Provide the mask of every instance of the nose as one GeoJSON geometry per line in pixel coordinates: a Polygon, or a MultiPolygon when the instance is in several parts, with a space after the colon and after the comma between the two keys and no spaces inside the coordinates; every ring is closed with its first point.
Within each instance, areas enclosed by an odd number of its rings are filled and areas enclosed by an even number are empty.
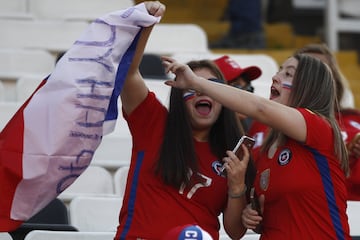
{"type": "Polygon", "coordinates": [[[280,83],[281,82],[279,78],[278,73],[276,73],[272,78],[272,82],[275,83],[280,83]]]}

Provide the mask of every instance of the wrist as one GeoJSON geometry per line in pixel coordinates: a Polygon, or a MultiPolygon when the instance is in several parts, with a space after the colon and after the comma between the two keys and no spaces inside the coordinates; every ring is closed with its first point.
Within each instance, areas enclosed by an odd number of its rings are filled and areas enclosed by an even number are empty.
{"type": "Polygon", "coordinates": [[[242,198],[245,194],[247,190],[247,187],[244,183],[241,191],[229,191],[228,193],[228,197],[231,198],[242,198]]]}

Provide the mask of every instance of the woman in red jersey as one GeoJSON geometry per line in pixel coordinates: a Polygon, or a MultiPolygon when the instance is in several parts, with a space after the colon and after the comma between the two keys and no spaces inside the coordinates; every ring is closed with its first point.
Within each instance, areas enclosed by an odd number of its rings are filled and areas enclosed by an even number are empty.
{"type": "MultiPolygon", "coordinates": [[[[238,228],[241,223],[241,210],[247,205],[244,197],[246,190],[245,173],[249,171],[249,152],[245,149],[244,159],[238,159],[231,151],[243,133],[239,127],[239,122],[234,112],[226,108],[209,96],[192,91],[188,91],[175,88],[171,89],[169,107],[164,106],[147,87],[139,71],[139,65],[146,43],[151,31],[150,27],[142,29],[133,61],[128,73],[120,95],[123,109],[123,115],[127,122],[132,135],[133,145],[132,154],[128,178],[122,207],[120,211],[119,222],[115,239],[161,239],[168,232],[176,227],[184,225],[197,225],[210,234],[213,239],[218,239],[220,226],[218,216],[223,212],[224,220],[224,227],[231,238],[238,239],[245,233],[245,229],[238,228]],[[220,170],[223,164],[223,159],[226,163],[226,177],[220,170]]],[[[211,60],[202,60],[189,62],[188,65],[196,75],[210,82],[224,82],[221,72],[211,60]]],[[[166,7],[157,1],[144,3],[148,13],[157,16],[163,16],[166,7]]]]}
{"type": "Polygon", "coordinates": [[[334,81],[328,67],[318,59],[304,54],[297,54],[287,59],[273,78],[270,100],[255,95],[232,87],[206,81],[201,77],[194,74],[188,66],[179,63],[168,57],[163,57],[167,70],[173,72],[176,76],[175,81],[167,81],[165,84],[182,89],[191,89],[211,97],[225,106],[267,125],[271,128],[256,162],[257,172],[254,185],[261,206],[259,211],[252,209],[250,203],[242,212],[242,224],[239,228],[255,229],[261,222],[262,228],[261,239],[350,239],[346,210],[347,190],[346,192],[345,178],[349,171],[348,156],[335,116],[334,109],[336,98],[334,81]]]}
{"type": "Polygon", "coordinates": [[[318,58],[329,66],[335,81],[338,104],[335,104],[335,114],[342,133],[343,139],[347,147],[349,154],[350,177],[346,180],[348,192],[348,200],[360,200],[360,138],[356,137],[360,132],[360,111],[354,108],[354,97],[348,85],[349,85],[346,79],[341,72],[335,57],[328,47],[324,44],[308,44],[296,51],[296,53],[303,53],[318,58]]]}
{"type": "MultiPolygon", "coordinates": [[[[340,70],[335,57],[328,47],[324,44],[308,44],[296,51],[296,53],[301,53],[309,55],[319,59],[325,63],[330,67],[335,82],[336,88],[337,104],[334,105],[335,115],[342,134],[343,139],[347,147],[349,154],[349,162],[350,174],[346,181],[348,193],[348,200],[360,200],[360,138],[356,136],[360,136],[360,111],[354,108],[353,95],[346,80],[340,70]]],[[[251,125],[248,135],[256,139],[256,144],[253,149],[252,154],[254,160],[256,161],[258,152],[259,152],[261,145],[265,138],[268,127],[260,122],[256,121],[251,125]]]]}

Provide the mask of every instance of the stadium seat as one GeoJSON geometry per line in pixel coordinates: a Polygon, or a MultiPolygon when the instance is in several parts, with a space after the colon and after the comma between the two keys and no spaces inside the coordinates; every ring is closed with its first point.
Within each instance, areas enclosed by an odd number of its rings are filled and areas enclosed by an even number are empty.
{"type": "Polygon", "coordinates": [[[6,232],[0,232],[0,240],[13,240],[10,234],[6,232]]]}
{"type": "Polygon", "coordinates": [[[69,206],[70,218],[71,225],[75,226],[79,231],[86,232],[115,232],[118,224],[118,218],[120,209],[122,205],[122,197],[90,197],[80,196],[75,198],[71,201],[69,206]]]}
{"type": "Polygon", "coordinates": [[[0,17],[7,17],[18,16],[27,15],[27,0],[10,0],[12,1],[6,0],[0,0],[0,7],[1,5],[0,12],[0,17]]]}
{"type": "Polygon", "coordinates": [[[151,79],[146,79],[145,77],[145,82],[148,88],[156,94],[158,98],[162,103],[163,105],[168,106],[169,97],[170,95],[171,87],[168,86],[164,84],[164,79],[155,79],[157,80],[151,79]]]}
{"type": "Polygon", "coordinates": [[[57,198],[52,201],[45,207],[39,212],[22,224],[19,228],[12,232],[10,234],[14,240],[23,240],[28,233],[34,230],[40,230],[63,231],[77,231],[77,229],[69,224],[68,210],[66,206],[60,199],[57,198]]]}
{"type": "Polygon", "coordinates": [[[124,9],[130,7],[134,5],[134,0],[64,0],[60,1],[56,0],[28,0],[29,7],[29,11],[35,18],[40,19],[80,20],[91,21],[107,13],[115,11],[124,9]]]}
{"type": "MultiPolygon", "coordinates": [[[[220,225],[219,235],[219,239],[222,240],[231,240],[231,239],[227,234],[224,228],[223,221],[223,216],[221,213],[218,217],[220,225]]],[[[248,229],[246,233],[246,235],[259,235],[252,231],[253,230],[248,229]]],[[[241,239],[243,239],[242,237],[241,239]]]]}
{"type": "MultiPolygon", "coordinates": [[[[263,71],[260,77],[251,83],[253,84],[255,90],[254,93],[258,95],[263,97],[268,98],[270,93],[270,87],[272,83],[272,78],[278,70],[278,65],[275,60],[271,57],[267,55],[263,54],[226,54],[237,62],[241,67],[245,67],[254,65],[259,67],[263,71]]],[[[172,55],[172,57],[181,62],[187,62],[191,60],[210,59],[215,59],[223,55],[222,54],[206,53],[180,53],[172,55]]]]}
{"type": "Polygon", "coordinates": [[[26,101],[34,92],[37,88],[41,82],[43,80],[44,76],[38,75],[27,75],[20,77],[16,82],[16,87],[15,85],[16,91],[16,101],[22,103],[26,101]]]}
{"type": "Polygon", "coordinates": [[[100,166],[96,166],[90,165],[69,187],[57,197],[67,204],[69,204],[72,199],[78,196],[114,196],[113,178],[109,171],[104,168],[100,166]]]}
{"type": "MultiPolygon", "coordinates": [[[[2,97],[5,101],[16,101],[16,85],[18,79],[24,76],[37,76],[40,80],[45,77],[50,73],[51,73],[55,65],[55,60],[54,56],[45,50],[35,49],[7,48],[3,47],[0,50],[0,79],[4,87],[5,91],[2,97]]],[[[0,39],[6,38],[5,36],[0,39]]],[[[1,26],[1,19],[0,24],[1,26]]]]}
{"type": "Polygon", "coordinates": [[[132,145],[132,141],[131,137],[125,136],[126,137],[113,134],[111,134],[103,137],[102,141],[99,146],[95,153],[91,164],[101,166],[112,171],[117,169],[120,167],[129,165],[131,158],[132,145]]]}
{"type": "Polygon", "coordinates": [[[0,130],[2,130],[8,122],[13,116],[22,104],[15,102],[0,102],[0,130]]]}
{"type": "MultiPolygon", "coordinates": [[[[0,78],[17,79],[25,75],[39,75],[44,77],[53,71],[55,64],[55,58],[52,54],[45,50],[35,49],[8,48],[7,48],[0,48],[0,78]]],[[[15,39],[11,41],[16,41],[15,39]]]]}
{"type": "Polygon", "coordinates": [[[145,49],[145,53],[151,53],[163,55],[169,55],[182,52],[209,52],[208,41],[206,33],[200,26],[195,24],[165,23],[161,23],[156,25],[155,25],[150,36],[145,49]]]}
{"type": "Polygon", "coordinates": [[[359,10],[360,6],[360,2],[357,0],[327,0],[325,10],[325,17],[324,21],[325,25],[326,41],[330,49],[334,51],[339,51],[339,37],[340,33],[360,33],[360,12],[359,10]]]}
{"type": "Polygon", "coordinates": [[[348,219],[350,230],[350,235],[354,237],[359,237],[360,239],[360,201],[347,201],[347,211],[348,219]]]}
{"type": "Polygon", "coordinates": [[[129,170],[129,166],[125,166],[121,167],[115,172],[114,177],[114,182],[115,194],[121,197],[125,196],[124,195],[125,190],[126,186],[127,178],[129,170]]]}
{"type": "Polygon", "coordinates": [[[85,232],[59,231],[52,231],[34,230],[29,233],[25,238],[25,240],[66,240],[64,239],[71,240],[113,240],[115,235],[115,232],[85,232]]]}
{"type": "Polygon", "coordinates": [[[47,20],[49,21],[26,20],[4,19],[0,19],[0,28],[2,31],[2,35],[0,39],[0,48],[29,48],[46,50],[55,53],[68,50],[72,45],[81,35],[89,25],[89,23],[85,21],[55,21],[47,20]]]}
{"type": "Polygon", "coordinates": [[[260,234],[246,234],[240,239],[245,240],[259,240],[260,238],[260,234]]]}

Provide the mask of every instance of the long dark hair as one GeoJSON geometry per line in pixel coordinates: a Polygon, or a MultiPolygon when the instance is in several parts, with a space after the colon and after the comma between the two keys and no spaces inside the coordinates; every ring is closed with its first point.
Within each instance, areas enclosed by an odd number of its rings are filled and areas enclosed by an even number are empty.
{"type": "MultiPolygon", "coordinates": [[[[172,88],[170,93],[169,110],[165,130],[163,142],[160,150],[159,157],[156,167],[156,171],[166,184],[179,188],[182,184],[189,184],[189,169],[196,173],[198,169],[198,162],[194,146],[194,141],[192,133],[192,127],[190,122],[190,118],[183,99],[183,90],[172,88]]],[[[237,141],[244,133],[236,114],[232,111],[222,106],[221,112],[217,120],[211,128],[209,142],[212,152],[221,160],[225,155],[227,150],[231,150],[235,145],[237,141]]],[[[203,69],[209,69],[217,79],[224,81],[223,75],[214,63],[209,60],[200,60],[198,61],[190,61],[188,64],[192,70],[203,69]]],[[[254,167],[252,162],[248,166],[249,172],[254,172],[254,167]]],[[[254,173],[250,174],[246,177],[252,181],[254,173]]]]}
{"type": "MultiPolygon", "coordinates": [[[[289,99],[289,107],[306,108],[326,119],[330,124],[333,130],[334,136],[334,145],[335,153],[340,161],[341,167],[347,175],[349,171],[348,156],[345,145],[342,139],[341,133],[335,118],[335,108],[334,106],[337,102],[335,82],[328,66],[316,58],[306,54],[295,54],[294,56],[298,61],[298,65],[292,83],[292,90],[289,99]]],[[[272,144],[276,139],[280,140],[279,144],[283,145],[286,139],[286,136],[280,132],[273,129],[272,128],[264,143],[262,150],[268,150],[272,144]]]]}

